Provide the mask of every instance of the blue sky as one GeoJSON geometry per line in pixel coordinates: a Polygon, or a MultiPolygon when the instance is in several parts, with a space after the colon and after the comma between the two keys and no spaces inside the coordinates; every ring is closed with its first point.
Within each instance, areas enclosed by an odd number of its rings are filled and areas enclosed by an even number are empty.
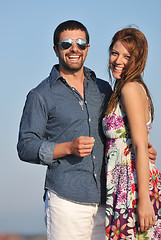
{"type": "Polygon", "coordinates": [[[32,233],[43,233],[46,231],[43,218],[44,216],[44,205],[42,199],[46,167],[24,163],[19,160],[17,155],[16,148],[19,124],[27,92],[47,77],[53,65],[58,62],[52,48],[52,38],[54,30],[60,22],[70,19],[75,19],[82,22],[89,30],[91,46],[85,64],[96,72],[97,76],[108,81],[107,64],[108,66],[108,47],[114,33],[120,29],[134,23],[146,35],[149,45],[149,53],[144,78],[145,82],[149,88],[154,103],[155,111],[155,119],[153,125],[153,130],[150,139],[158,153],[156,164],[161,172],[161,150],[160,143],[161,129],[160,125],[161,119],[161,111],[160,107],[161,99],[161,72],[160,67],[161,45],[161,0],[137,0],[133,1],[125,0],[121,1],[117,0],[113,1],[103,0],[98,1],[84,0],[78,1],[70,0],[66,1],[42,0],[0,0],[0,27],[1,31],[0,44],[0,75],[1,91],[0,98],[1,120],[0,138],[1,154],[0,181],[1,191],[0,196],[0,232],[32,233]]]}

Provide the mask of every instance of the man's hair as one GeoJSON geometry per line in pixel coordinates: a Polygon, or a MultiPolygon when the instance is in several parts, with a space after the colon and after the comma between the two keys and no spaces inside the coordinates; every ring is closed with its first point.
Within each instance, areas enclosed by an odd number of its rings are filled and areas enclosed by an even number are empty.
{"type": "Polygon", "coordinates": [[[57,26],[57,27],[54,32],[54,36],[53,39],[54,45],[57,46],[59,42],[60,36],[61,33],[66,30],[80,30],[85,32],[86,36],[87,43],[89,43],[89,34],[86,27],[81,23],[75,20],[70,20],[63,22],[57,26]]]}

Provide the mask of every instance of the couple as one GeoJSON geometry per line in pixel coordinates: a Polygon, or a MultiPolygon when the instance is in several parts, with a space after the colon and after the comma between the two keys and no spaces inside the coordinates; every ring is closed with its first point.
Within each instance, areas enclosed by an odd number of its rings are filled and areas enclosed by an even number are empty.
{"type": "Polygon", "coordinates": [[[150,143],[148,148],[148,137],[153,117],[153,107],[149,92],[142,79],[141,75],[144,69],[147,55],[147,43],[143,33],[133,28],[124,29],[116,33],[112,40],[109,50],[110,55],[109,62],[109,70],[116,80],[113,94],[110,86],[107,82],[97,78],[94,72],[83,66],[89,49],[89,34],[84,25],[74,20],[70,20],[59,24],[54,33],[54,50],[59,60],[59,64],[54,66],[49,76],[34,89],[29,92],[24,108],[20,126],[19,138],[17,147],[20,159],[24,161],[47,166],[45,185],[45,218],[47,229],[47,238],[54,240],[74,239],[79,240],[105,240],[105,221],[106,223],[106,239],[137,239],[137,236],[153,236],[158,233],[160,221],[157,213],[160,205],[160,198],[158,194],[160,177],[154,164],[156,154],[150,143]],[[105,167],[106,171],[106,182],[105,179],[105,167]],[[153,227],[155,224],[155,232],[153,227]]]}

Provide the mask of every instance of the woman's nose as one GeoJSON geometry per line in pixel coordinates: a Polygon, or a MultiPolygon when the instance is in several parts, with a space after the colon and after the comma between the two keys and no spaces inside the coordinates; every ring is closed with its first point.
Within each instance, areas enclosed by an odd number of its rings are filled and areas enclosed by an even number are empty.
{"type": "Polygon", "coordinates": [[[118,55],[115,61],[117,64],[121,64],[122,63],[122,59],[120,55],[118,55]]]}

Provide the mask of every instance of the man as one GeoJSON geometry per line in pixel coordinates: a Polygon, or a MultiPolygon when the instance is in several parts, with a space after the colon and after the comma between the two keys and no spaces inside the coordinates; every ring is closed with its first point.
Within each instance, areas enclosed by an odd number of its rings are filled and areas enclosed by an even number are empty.
{"type": "Polygon", "coordinates": [[[104,236],[105,200],[104,148],[104,138],[101,126],[101,120],[112,92],[111,88],[107,82],[96,78],[94,72],[83,66],[89,49],[89,35],[87,29],[79,22],[71,20],[61,23],[56,29],[54,33],[54,50],[59,60],[59,65],[55,65],[52,70],[49,77],[42,82],[28,94],[21,121],[18,145],[18,151],[20,159],[32,163],[42,164],[48,166],[46,175],[45,188],[45,203],[46,215],[47,235],[48,239],[57,240],[67,240],[71,239],[82,240],[103,240],[104,236]]]}

